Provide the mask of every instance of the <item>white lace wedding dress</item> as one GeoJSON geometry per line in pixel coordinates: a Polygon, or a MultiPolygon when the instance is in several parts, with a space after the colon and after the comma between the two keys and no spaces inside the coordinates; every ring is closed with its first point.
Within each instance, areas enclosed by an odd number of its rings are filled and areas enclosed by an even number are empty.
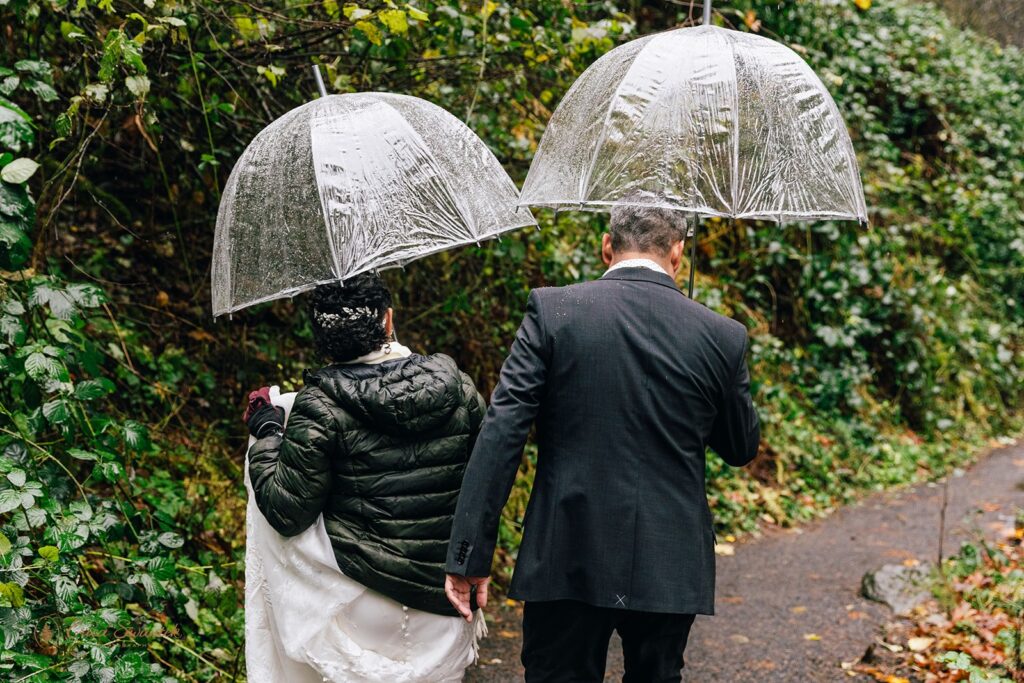
{"type": "MultiPolygon", "coordinates": [[[[313,526],[293,538],[282,537],[269,524],[256,506],[246,461],[245,480],[248,493],[246,528],[246,656],[248,680],[252,683],[314,683],[329,682],[386,683],[462,681],[465,668],[475,660],[478,638],[486,633],[482,612],[475,616],[472,625],[463,620],[410,609],[344,576],[337,565],[321,514],[313,526]]],[[[280,395],[277,386],[271,389],[273,403],[290,410],[295,393],[280,395]]]]}

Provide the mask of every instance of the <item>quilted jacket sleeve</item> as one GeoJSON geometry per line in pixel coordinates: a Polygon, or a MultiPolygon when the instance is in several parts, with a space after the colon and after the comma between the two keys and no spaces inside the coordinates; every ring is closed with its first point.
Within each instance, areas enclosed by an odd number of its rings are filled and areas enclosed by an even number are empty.
{"type": "Polygon", "coordinates": [[[486,410],[486,405],[483,398],[477,389],[472,379],[465,373],[461,373],[463,392],[468,409],[470,432],[472,441],[474,442],[479,432],[486,410]]]}
{"type": "Polygon", "coordinates": [[[271,525],[284,536],[295,536],[310,527],[324,507],[330,488],[334,441],[332,435],[334,418],[324,401],[318,388],[307,386],[296,397],[284,434],[270,435],[256,441],[249,451],[249,471],[257,506],[271,525]]]}

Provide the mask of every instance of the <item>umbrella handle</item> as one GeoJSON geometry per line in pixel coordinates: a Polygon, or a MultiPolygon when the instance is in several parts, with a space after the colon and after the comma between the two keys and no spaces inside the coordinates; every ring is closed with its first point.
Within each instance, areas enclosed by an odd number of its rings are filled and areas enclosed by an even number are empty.
{"type": "Polygon", "coordinates": [[[710,25],[712,17],[712,0],[704,0],[703,5],[703,25],[710,25]]]}

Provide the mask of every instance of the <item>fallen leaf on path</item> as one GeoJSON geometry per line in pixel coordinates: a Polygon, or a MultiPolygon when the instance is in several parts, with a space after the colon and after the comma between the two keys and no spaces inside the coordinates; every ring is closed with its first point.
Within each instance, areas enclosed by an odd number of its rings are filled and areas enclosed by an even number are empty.
{"type": "Polygon", "coordinates": [[[500,659],[498,658],[494,658],[490,660],[489,659],[488,664],[496,665],[500,665],[504,662],[500,659]]]}
{"type": "Polygon", "coordinates": [[[791,613],[796,614],[804,614],[808,609],[804,606],[795,606],[790,609],[791,613]]]}
{"type": "Polygon", "coordinates": [[[803,635],[804,639],[810,641],[821,641],[821,636],[817,634],[813,633],[808,633],[803,635]]]}
{"type": "Polygon", "coordinates": [[[734,634],[730,636],[730,640],[735,643],[740,644],[745,644],[750,642],[748,637],[744,635],[740,634],[734,634]]]}
{"type": "Polygon", "coordinates": [[[866,618],[869,616],[864,612],[855,610],[851,610],[848,614],[848,618],[857,620],[866,618]]]}
{"type": "Polygon", "coordinates": [[[717,598],[717,603],[732,604],[742,604],[744,601],[743,597],[739,596],[726,596],[728,597],[717,598]]]}
{"type": "Polygon", "coordinates": [[[516,638],[518,634],[512,631],[506,630],[502,630],[498,632],[498,636],[505,638],[516,638]]]}
{"type": "Polygon", "coordinates": [[[715,554],[723,556],[732,556],[736,553],[733,545],[724,543],[720,543],[715,546],[715,554]]]}
{"type": "Polygon", "coordinates": [[[876,640],[877,643],[891,652],[896,653],[903,651],[903,647],[899,645],[886,642],[881,640],[876,640]]]}
{"type": "Polygon", "coordinates": [[[907,643],[907,647],[914,652],[919,652],[925,650],[935,642],[935,639],[930,637],[911,637],[907,643]]]}

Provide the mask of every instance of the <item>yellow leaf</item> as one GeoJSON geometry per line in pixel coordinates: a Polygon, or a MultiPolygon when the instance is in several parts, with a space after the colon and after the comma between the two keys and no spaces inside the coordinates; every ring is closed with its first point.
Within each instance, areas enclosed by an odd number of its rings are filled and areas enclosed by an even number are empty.
{"type": "Polygon", "coordinates": [[[355,22],[354,28],[362,32],[371,43],[378,46],[382,44],[382,36],[380,31],[377,26],[367,21],[364,20],[355,22]]]}
{"type": "Polygon", "coordinates": [[[399,34],[405,34],[408,30],[408,26],[406,14],[403,10],[391,9],[380,11],[377,17],[379,21],[387,27],[392,33],[399,34]]]}
{"type": "Polygon", "coordinates": [[[804,606],[795,606],[790,609],[791,613],[796,614],[801,614],[806,612],[807,608],[804,606]]]}
{"type": "Polygon", "coordinates": [[[482,6],[481,11],[482,18],[486,22],[491,15],[497,8],[498,4],[492,0],[485,0],[482,6]]]}
{"type": "Polygon", "coordinates": [[[860,9],[865,11],[871,8],[872,0],[854,0],[856,6],[860,9]]]}
{"type": "Polygon", "coordinates": [[[821,637],[817,634],[812,633],[808,633],[803,636],[805,640],[812,641],[820,641],[821,637]]]}
{"type": "Polygon", "coordinates": [[[344,16],[351,21],[357,21],[365,18],[372,14],[371,10],[360,8],[357,4],[349,3],[343,6],[343,10],[344,16]]]}
{"type": "Polygon", "coordinates": [[[409,17],[415,20],[420,21],[429,21],[429,15],[425,12],[417,8],[412,5],[406,5],[408,11],[409,17]]]}

